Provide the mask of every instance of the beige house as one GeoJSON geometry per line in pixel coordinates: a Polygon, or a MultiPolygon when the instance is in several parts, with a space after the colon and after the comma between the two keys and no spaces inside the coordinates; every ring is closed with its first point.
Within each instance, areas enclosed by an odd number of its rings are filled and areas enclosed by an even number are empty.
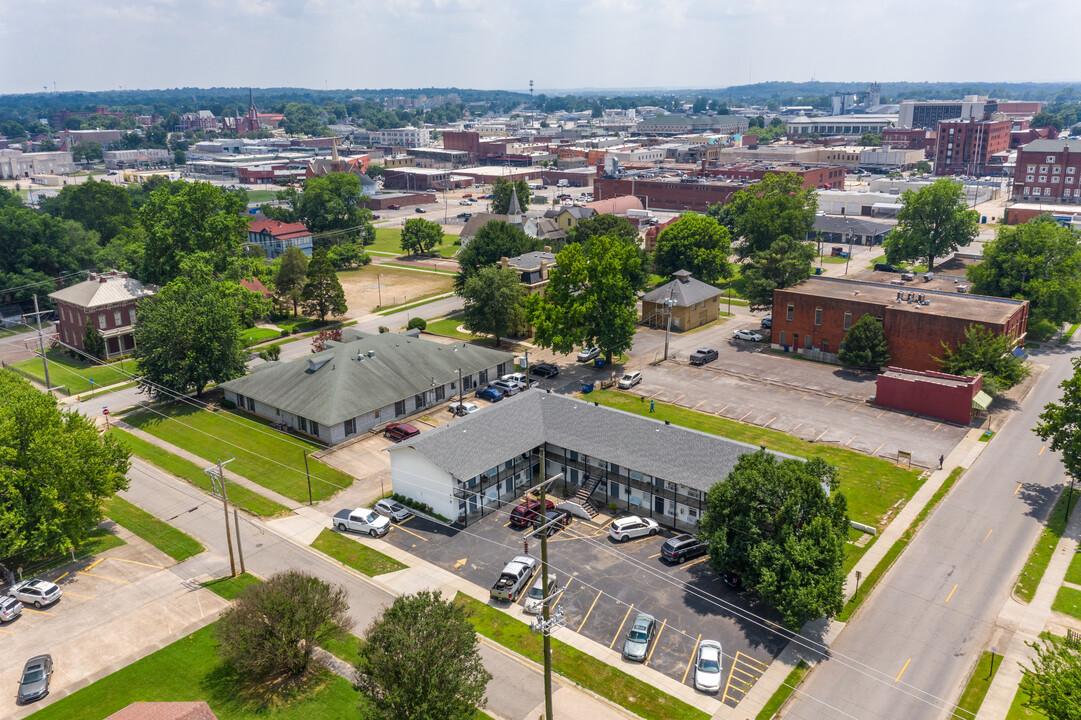
{"type": "Polygon", "coordinates": [[[592,209],[582,206],[565,206],[557,208],[547,209],[543,217],[554,221],[558,227],[566,231],[575,226],[579,221],[590,218],[598,213],[592,209]]]}
{"type": "Polygon", "coordinates": [[[713,286],[693,278],[690,272],[682,269],[672,274],[672,281],[653,290],[643,296],[641,322],[652,327],[665,327],[668,320],[667,306],[671,307],[672,329],[682,331],[693,329],[718,319],[719,314],[720,298],[723,293],[713,286]]]}

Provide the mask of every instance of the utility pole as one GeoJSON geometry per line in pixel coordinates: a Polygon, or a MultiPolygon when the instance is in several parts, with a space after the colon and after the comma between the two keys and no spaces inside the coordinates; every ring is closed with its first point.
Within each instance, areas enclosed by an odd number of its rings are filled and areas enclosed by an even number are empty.
{"type": "MultiPolygon", "coordinates": [[[[542,599],[542,621],[530,625],[532,631],[542,633],[543,639],[545,695],[545,720],[553,720],[553,710],[551,680],[551,654],[550,635],[553,629],[562,623],[564,616],[562,608],[558,608],[553,618],[550,609],[550,601],[557,596],[559,592],[554,592],[542,599]]],[[[541,550],[541,576],[543,592],[548,593],[548,575],[547,542],[549,522],[543,522],[535,532],[540,534],[541,550]]],[[[549,479],[546,476],[544,448],[541,448],[540,455],[541,476],[545,479],[539,484],[539,494],[540,512],[545,513],[544,518],[547,521],[546,510],[545,488],[549,482],[554,482],[563,477],[561,473],[549,479]]]]}
{"type": "Polygon", "coordinates": [[[237,544],[237,550],[239,558],[241,574],[246,572],[242,549],[238,513],[238,512],[234,506],[233,513],[237,544]]]}
{"type": "Polygon", "coordinates": [[[303,451],[305,467],[309,496],[309,504],[310,508],[313,505],[310,474],[308,460],[308,455],[307,451],[303,451]]]}
{"type": "Polygon", "coordinates": [[[531,385],[529,371],[529,361],[528,357],[529,351],[525,350],[524,354],[525,362],[524,371],[525,369],[526,385],[527,390],[531,388],[531,385]]]}
{"type": "Polygon", "coordinates": [[[41,323],[41,316],[42,312],[39,309],[37,296],[35,293],[34,298],[35,311],[34,313],[37,323],[37,331],[41,356],[43,361],[46,390],[51,389],[51,385],[47,358],[45,352],[41,323]]]}
{"type": "Polygon", "coordinates": [[[669,296],[664,302],[664,313],[667,318],[664,351],[664,360],[668,360],[668,355],[670,335],[672,320],[672,312],[671,308],[674,303],[672,296],[674,292],[674,285],[670,291],[669,296]]]}
{"type": "Polygon", "coordinates": [[[457,371],[458,375],[459,395],[459,411],[462,411],[464,400],[464,385],[461,367],[457,371]]]}
{"type": "Polygon", "coordinates": [[[223,472],[223,466],[231,462],[236,458],[232,458],[224,462],[219,459],[218,463],[214,466],[204,469],[204,473],[210,476],[215,493],[220,495],[223,501],[223,507],[228,550],[232,576],[236,577],[237,573],[234,559],[231,533],[229,519],[229,511],[226,487],[226,483],[223,472]]]}

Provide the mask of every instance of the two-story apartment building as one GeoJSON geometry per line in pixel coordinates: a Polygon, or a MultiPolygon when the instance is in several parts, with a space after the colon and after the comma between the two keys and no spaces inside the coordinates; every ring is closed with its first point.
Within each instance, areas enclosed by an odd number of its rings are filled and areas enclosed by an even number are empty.
{"type": "Polygon", "coordinates": [[[105,339],[106,360],[130,353],[135,348],[134,327],[136,320],[136,304],[140,299],[153,295],[157,288],[146,285],[124,273],[115,271],[101,274],[91,273],[88,280],[49,294],[56,304],[59,321],[57,330],[59,340],[64,344],[82,350],[88,319],[105,339]]]}
{"type": "Polygon", "coordinates": [[[296,247],[310,257],[313,250],[313,236],[303,223],[285,223],[274,220],[252,220],[249,227],[248,242],[262,247],[266,253],[267,258],[275,258],[282,254],[289,247],[296,247]]]}

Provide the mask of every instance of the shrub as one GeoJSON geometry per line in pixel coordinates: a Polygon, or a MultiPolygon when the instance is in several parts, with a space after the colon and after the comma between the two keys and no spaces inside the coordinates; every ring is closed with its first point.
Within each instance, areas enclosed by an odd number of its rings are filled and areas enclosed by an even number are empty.
{"type": "Polygon", "coordinates": [[[390,331],[389,327],[385,326],[380,326],[379,325],[378,330],[380,334],[386,333],[390,331]]]}
{"type": "Polygon", "coordinates": [[[1058,328],[1054,323],[1046,319],[1042,319],[1028,327],[1028,334],[1030,339],[1040,342],[1044,342],[1048,340],[1054,335],[1058,328]]]}
{"type": "Polygon", "coordinates": [[[228,399],[224,398],[220,402],[222,408],[231,410],[236,408],[236,404],[232,401],[228,399]]]}
{"type": "Polygon", "coordinates": [[[407,325],[407,329],[418,329],[422,331],[426,330],[427,323],[425,319],[421,317],[414,317],[409,320],[407,325]]]}
{"type": "Polygon", "coordinates": [[[283,329],[279,332],[281,337],[286,337],[290,335],[290,330],[288,329],[283,329]]]}

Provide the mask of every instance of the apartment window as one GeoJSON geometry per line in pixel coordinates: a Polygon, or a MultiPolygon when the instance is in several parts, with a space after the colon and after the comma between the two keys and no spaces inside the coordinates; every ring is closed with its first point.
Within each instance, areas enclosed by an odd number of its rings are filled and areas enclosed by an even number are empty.
{"type": "Polygon", "coordinates": [[[1059,166],[1053,166],[1052,169],[1052,174],[1056,175],[1061,174],[1061,167],[1059,166]]]}
{"type": "Polygon", "coordinates": [[[1025,177],[1026,182],[1033,182],[1035,177],[1036,176],[1029,174],[1031,175],[1026,175],[1026,179],[1025,177]]]}
{"type": "Polygon", "coordinates": [[[1049,166],[1044,165],[1040,166],[1039,171],[1042,174],[1046,174],[1047,172],[1048,167],[1049,166]]]}
{"type": "Polygon", "coordinates": [[[1040,175],[1039,178],[1039,182],[1042,183],[1046,183],[1047,181],[1047,176],[1045,175],[1040,175]]]}
{"type": "Polygon", "coordinates": [[[851,312],[846,312],[844,315],[844,330],[848,330],[851,326],[851,320],[852,316],[851,312]]]}
{"type": "Polygon", "coordinates": [[[445,386],[438,386],[435,390],[435,398],[437,402],[444,400],[445,396],[445,386]]]}
{"type": "Polygon", "coordinates": [[[471,391],[473,384],[471,376],[464,376],[462,380],[463,386],[463,391],[471,391]]]}
{"type": "Polygon", "coordinates": [[[791,302],[787,306],[786,316],[786,320],[790,322],[794,320],[794,306],[791,302]]]}
{"type": "Polygon", "coordinates": [[[98,317],[100,329],[106,329],[107,320],[105,314],[101,313],[98,317]]]}
{"type": "Polygon", "coordinates": [[[308,422],[306,418],[302,417],[298,417],[299,425],[301,432],[308,433],[308,422]]]}
{"type": "Polygon", "coordinates": [[[478,384],[482,385],[488,383],[488,370],[482,370],[478,372],[478,384]]]}
{"type": "Polygon", "coordinates": [[[1076,170],[1076,168],[1072,166],[1066,168],[1066,174],[1069,175],[1074,175],[1076,170]]]}
{"type": "Polygon", "coordinates": [[[424,394],[417,394],[414,399],[415,403],[415,409],[418,410],[422,409],[424,405],[424,394]]]}
{"type": "Polygon", "coordinates": [[[129,324],[135,325],[136,321],[136,309],[133,307],[131,307],[128,312],[129,316],[129,324]]]}
{"type": "Polygon", "coordinates": [[[350,435],[355,434],[356,428],[355,419],[347,419],[345,422],[345,434],[350,435]]]}
{"type": "Polygon", "coordinates": [[[1044,188],[1044,196],[1050,196],[1051,192],[1051,188],[1044,188]]]}
{"type": "Polygon", "coordinates": [[[249,396],[247,399],[247,406],[248,410],[254,412],[255,410],[255,400],[249,396]]]}
{"type": "Polygon", "coordinates": [[[1068,176],[1065,179],[1065,183],[1068,184],[1073,184],[1074,177],[1068,176]]]}
{"type": "Polygon", "coordinates": [[[245,396],[238,394],[236,396],[236,405],[241,408],[245,408],[246,401],[245,396]]]}
{"type": "Polygon", "coordinates": [[[1034,173],[1036,170],[1036,166],[1034,165],[1028,165],[1026,171],[1029,173],[1034,173]]]}
{"type": "Polygon", "coordinates": [[[812,339],[811,335],[806,335],[805,338],[805,343],[803,347],[808,348],[812,347],[812,339]]]}
{"type": "Polygon", "coordinates": [[[119,327],[121,324],[121,314],[120,310],[114,310],[113,319],[114,317],[114,326],[119,327]]]}
{"type": "Polygon", "coordinates": [[[1045,157],[1045,162],[1050,163],[1054,163],[1056,159],[1054,155],[1049,155],[1045,157]]]}
{"type": "Polygon", "coordinates": [[[822,323],[822,307],[816,307],[815,309],[814,324],[819,327],[822,323]]]}
{"type": "Polygon", "coordinates": [[[786,336],[785,331],[780,331],[779,336],[779,342],[782,346],[786,345],[786,336]]]}
{"type": "Polygon", "coordinates": [[[318,424],[315,420],[310,422],[311,430],[311,434],[317,436],[319,435],[320,429],[318,424]]]}
{"type": "Polygon", "coordinates": [[[400,416],[405,414],[405,400],[400,400],[395,403],[395,409],[394,407],[395,416],[400,416]]]}

